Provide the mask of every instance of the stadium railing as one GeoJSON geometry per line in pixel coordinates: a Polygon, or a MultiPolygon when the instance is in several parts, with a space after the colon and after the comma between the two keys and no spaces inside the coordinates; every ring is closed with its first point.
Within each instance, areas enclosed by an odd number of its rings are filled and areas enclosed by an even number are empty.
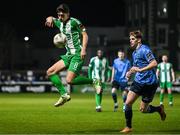
{"type": "MultiPolygon", "coordinates": [[[[25,70],[23,71],[0,71],[0,92],[10,92],[8,93],[17,92],[57,92],[57,90],[52,84],[49,80],[46,75],[46,71],[40,70],[25,70]]],[[[61,78],[62,82],[68,90],[68,91],[72,91],[75,87],[73,86],[67,85],[65,80],[66,74],[68,72],[64,71],[59,74],[61,78]]],[[[93,87],[90,85],[83,85],[77,88],[82,92],[89,92],[94,91],[93,87]]],[[[180,92],[180,77],[179,77],[173,85],[173,86],[172,90],[176,92],[180,92]]],[[[87,75],[88,66],[84,66],[82,69],[82,70],[81,74],[86,75],[87,75]]],[[[107,82],[106,85],[105,91],[110,91],[111,89],[111,83],[107,82]]],[[[161,90],[158,88],[157,92],[159,92],[161,90]]],[[[131,83],[132,82],[129,82],[129,86],[131,83]]]]}

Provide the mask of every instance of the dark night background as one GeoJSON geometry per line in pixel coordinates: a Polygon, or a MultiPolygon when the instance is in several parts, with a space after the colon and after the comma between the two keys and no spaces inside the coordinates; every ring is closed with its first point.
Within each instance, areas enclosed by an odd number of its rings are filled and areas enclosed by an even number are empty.
{"type": "Polygon", "coordinates": [[[85,26],[120,26],[124,25],[125,7],[124,8],[125,5],[123,1],[119,0],[114,0],[110,2],[108,1],[99,1],[91,0],[87,1],[83,0],[48,0],[38,1],[32,0],[30,1],[6,1],[1,4],[0,13],[0,15],[1,21],[5,22],[11,25],[15,29],[19,36],[23,36],[25,34],[31,33],[32,31],[37,30],[45,29],[44,25],[45,19],[47,16],[51,15],[56,16],[56,8],[59,4],[63,3],[67,3],[69,6],[71,10],[71,16],[72,16],[81,20],[85,26]]]}
{"type": "MultiPolygon", "coordinates": [[[[87,71],[90,59],[95,56],[98,49],[100,49],[104,52],[104,56],[108,59],[110,67],[112,67],[114,59],[117,58],[117,53],[120,49],[124,50],[126,56],[132,63],[132,54],[133,50],[130,48],[129,41],[129,32],[135,30],[141,30],[143,34],[143,43],[150,47],[158,63],[161,62],[162,55],[167,55],[170,63],[172,63],[174,70],[179,77],[177,77],[178,87],[179,92],[180,72],[180,0],[110,0],[112,1],[104,0],[45,0],[29,0],[25,1],[19,0],[13,1],[2,1],[0,7],[0,93],[1,91],[1,82],[3,86],[7,82],[11,85],[15,85],[17,82],[26,81],[31,84],[33,81],[42,82],[43,86],[45,81],[49,81],[46,75],[46,70],[59,60],[59,56],[65,54],[66,50],[65,48],[56,48],[53,43],[53,38],[55,34],[59,33],[59,31],[56,27],[52,28],[45,27],[46,17],[51,16],[57,17],[56,9],[60,4],[65,3],[70,6],[70,15],[75,18],[79,19],[87,29],[88,37],[87,53],[81,73],[87,75],[87,71]]],[[[50,91],[49,85],[48,88],[44,88],[45,91],[50,91]]],[[[12,87],[9,88],[13,91],[17,91],[12,87]]],[[[9,86],[5,87],[8,92],[9,86]]],[[[64,81],[66,73],[63,73],[64,77],[64,81]]]]}
{"type": "MultiPolygon", "coordinates": [[[[70,8],[70,12],[71,16],[77,18],[84,24],[87,29],[89,38],[88,47],[88,54],[86,64],[87,65],[88,61],[95,53],[97,48],[102,48],[112,65],[112,61],[116,56],[117,49],[122,48],[126,51],[128,58],[131,58],[131,52],[129,49],[128,32],[133,29],[140,29],[143,33],[143,40],[151,46],[159,62],[162,54],[167,54],[172,62],[176,61],[180,56],[179,52],[180,40],[180,12],[179,7],[180,3],[179,0],[151,0],[113,0],[109,1],[87,0],[46,0],[42,1],[34,0],[24,1],[16,0],[14,1],[2,1],[0,9],[0,58],[1,56],[0,65],[0,69],[4,70],[29,69],[47,69],[50,64],[48,61],[57,57],[60,53],[64,53],[61,49],[53,48],[52,38],[54,34],[58,32],[57,28],[52,29],[44,26],[46,17],[51,15],[56,17],[56,9],[59,4],[64,3],[68,4],[70,8]],[[29,37],[28,43],[23,40],[25,36],[29,37]],[[42,57],[41,58],[37,55],[46,57],[46,61],[42,61],[42,57]]],[[[174,65],[176,70],[180,68],[180,66],[174,65]]]]}
{"type": "MultiPolygon", "coordinates": [[[[1,51],[0,58],[1,56],[0,67],[3,70],[9,70],[42,69],[47,69],[55,60],[55,56],[52,55],[59,52],[56,56],[60,54],[64,53],[65,50],[58,50],[57,48],[53,48],[52,44],[52,40],[53,36],[58,30],[55,28],[51,28],[45,27],[45,23],[46,17],[51,16],[57,17],[56,9],[60,4],[65,3],[70,6],[70,14],[71,16],[80,20],[86,28],[91,27],[104,28],[123,27],[125,24],[125,3],[123,0],[103,1],[91,0],[87,1],[83,0],[53,0],[36,1],[38,0],[21,1],[15,0],[17,1],[2,1],[0,9],[0,46],[1,51]],[[38,58],[37,53],[41,56],[46,52],[47,52],[44,59],[53,59],[50,63],[44,62],[38,58]],[[29,38],[28,42],[24,41],[24,36],[28,36],[29,38]],[[56,51],[51,53],[48,49],[50,49],[56,51]]],[[[95,32],[94,35],[91,39],[97,40],[98,36],[95,32]]],[[[87,63],[89,59],[93,54],[88,53],[89,55],[86,62],[87,63]]],[[[92,49],[91,52],[95,52],[92,49]]],[[[104,32],[101,36],[103,36],[104,32]]]]}

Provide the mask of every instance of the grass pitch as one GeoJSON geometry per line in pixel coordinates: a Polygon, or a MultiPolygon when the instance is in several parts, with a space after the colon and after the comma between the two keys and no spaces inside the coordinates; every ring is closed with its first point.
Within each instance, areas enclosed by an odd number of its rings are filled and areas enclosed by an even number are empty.
{"type": "MultiPolygon", "coordinates": [[[[0,134],[120,134],[120,130],[125,127],[125,121],[124,114],[122,111],[122,107],[119,108],[118,112],[113,112],[113,102],[110,93],[104,93],[103,97],[102,106],[103,112],[95,112],[95,102],[94,93],[71,93],[72,100],[61,107],[55,108],[53,105],[59,97],[58,93],[45,93],[41,94],[27,93],[12,94],[6,93],[0,93],[0,134]]],[[[143,114],[139,112],[139,105],[140,99],[137,100],[133,107],[133,133],[138,134],[180,134],[180,94],[174,94],[174,102],[175,102],[173,107],[168,106],[167,95],[165,97],[165,107],[167,115],[167,119],[163,123],[160,119],[159,114],[156,113],[152,114],[143,114]]],[[[157,94],[152,104],[157,105],[159,104],[159,95],[157,94]]],[[[119,95],[119,101],[122,106],[122,101],[119,95]]]]}

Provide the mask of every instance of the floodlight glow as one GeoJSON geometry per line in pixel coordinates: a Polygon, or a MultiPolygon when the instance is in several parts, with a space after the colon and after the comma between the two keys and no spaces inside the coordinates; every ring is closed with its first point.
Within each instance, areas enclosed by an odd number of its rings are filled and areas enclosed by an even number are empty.
{"type": "Polygon", "coordinates": [[[25,41],[28,41],[29,39],[28,35],[27,37],[26,35],[24,38],[25,41]]]}
{"type": "Polygon", "coordinates": [[[163,8],[163,12],[166,13],[167,12],[167,8],[163,8]]]}

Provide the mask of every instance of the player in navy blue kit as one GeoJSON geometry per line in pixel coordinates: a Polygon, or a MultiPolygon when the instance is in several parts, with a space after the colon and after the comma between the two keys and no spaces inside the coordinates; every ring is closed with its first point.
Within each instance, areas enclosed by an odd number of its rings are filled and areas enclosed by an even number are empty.
{"type": "Polygon", "coordinates": [[[136,73],[135,76],[134,80],[132,84],[128,93],[125,105],[125,109],[126,127],[122,130],[120,131],[123,133],[127,133],[132,131],[132,106],[133,104],[139,96],[143,96],[140,105],[140,111],[143,113],[151,113],[158,112],[160,115],[162,121],[164,121],[166,117],[166,114],[164,110],[164,106],[163,105],[157,106],[153,106],[148,104],[152,101],[158,85],[155,69],[157,66],[157,62],[152,52],[148,46],[143,44],[142,43],[142,33],[138,30],[139,31],[134,31],[130,32],[129,37],[130,35],[130,45],[133,50],[134,48],[134,51],[132,55],[133,59],[133,67],[127,72],[126,77],[129,78],[134,73],[136,73]]]}
{"type": "MultiPolygon", "coordinates": [[[[127,86],[128,88],[128,81],[126,77],[126,73],[128,72],[131,67],[130,61],[129,60],[125,58],[125,54],[123,50],[119,50],[118,53],[118,58],[115,59],[113,63],[112,74],[111,80],[112,84],[112,98],[114,102],[114,111],[117,111],[118,107],[118,104],[116,90],[119,89],[123,92],[122,93],[123,103],[125,104],[126,99],[128,91],[127,86]]],[[[124,112],[125,107],[123,104],[123,110],[124,112]]]]}

